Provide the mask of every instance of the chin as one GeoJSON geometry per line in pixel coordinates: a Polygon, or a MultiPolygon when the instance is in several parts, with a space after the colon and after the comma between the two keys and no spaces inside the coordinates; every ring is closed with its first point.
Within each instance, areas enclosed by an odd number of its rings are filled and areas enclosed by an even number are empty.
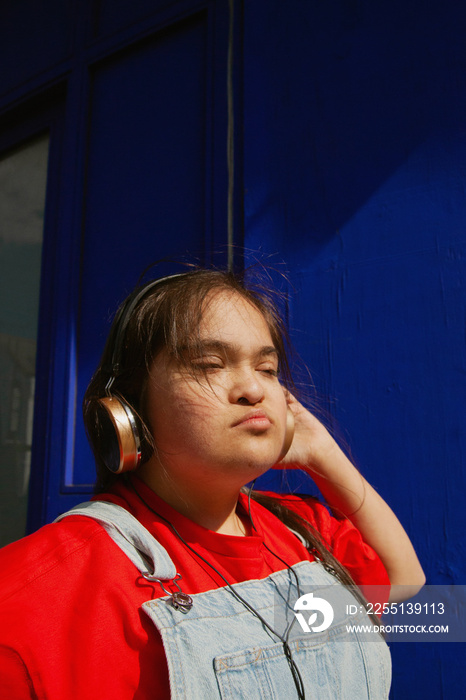
{"type": "Polygon", "coordinates": [[[244,474],[245,483],[248,483],[266,472],[273,467],[278,459],[279,458],[274,456],[270,458],[266,458],[263,454],[259,455],[249,453],[244,455],[243,460],[236,455],[234,461],[230,466],[230,468],[239,474],[244,474]]]}

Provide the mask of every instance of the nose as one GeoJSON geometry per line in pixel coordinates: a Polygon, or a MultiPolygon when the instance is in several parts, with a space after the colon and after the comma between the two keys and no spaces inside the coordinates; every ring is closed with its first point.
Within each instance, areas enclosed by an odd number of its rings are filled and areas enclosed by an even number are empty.
{"type": "Polygon", "coordinates": [[[229,398],[231,403],[247,405],[254,405],[261,402],[264,397],[264,390],[257,372],[253,369],[242,369],[234,372],[229,394],[229,398]]]}

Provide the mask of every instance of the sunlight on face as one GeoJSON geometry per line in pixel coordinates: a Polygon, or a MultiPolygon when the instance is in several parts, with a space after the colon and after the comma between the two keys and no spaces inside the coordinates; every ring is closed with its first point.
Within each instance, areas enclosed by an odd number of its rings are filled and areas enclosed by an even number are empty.
{"type": "Polygon", "coordinates": [[[201,347],[183,349],[188,363],[188,369],[174,360],[164,351],[159,354],[152,367],[148,389],[147,410],[158,452],[158,459],[172,479],[230,479],[242,485],[266,470],[277,461],[283,443],[286,415],[286,402],[283,390],[278,380],[278,358],[267,323],[258,310],[238,294],[224,291],[209,294],[200,328],[201,347]]]}

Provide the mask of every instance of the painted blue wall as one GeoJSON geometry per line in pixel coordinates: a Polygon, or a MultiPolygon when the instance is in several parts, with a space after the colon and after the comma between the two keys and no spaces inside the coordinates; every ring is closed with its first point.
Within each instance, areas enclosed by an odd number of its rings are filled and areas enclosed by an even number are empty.
{"type": "MultiPolygon", "coordinates": [[[[413,539],[430,584],[465,584],[465,409],[466,367],[465,340],[466,196],[466,75],[465,8],[458,2],[341,1],[318,2],[270,0],[245,4],[244,37],[244,140],[245,246],[274,254],[285,262],[295,288],[290,305],[290,322],[296,347],[310,370],[318,398],[348,444],[360,469],[394,508],[413,539]]],[[[466,677],[459,644],[394,645],[394,698],[463,698],[466,677]]]]}
{"type": "MultiPolygon", "coordinates": [[[[465,584],[465,422],[465,304],[462,281],[465,272],[466,172],[466,11],[458,1],[349,0],[236,0],[236,112],[237,216],[244,206],[244,241],[247,248],[268,254],[290,274],[289,322],[295,346],[312,375],[311,392],[350,449],[361,470],[395,509],[416,545],[430,584],[465,584]]],[[[18,6],[10,0],[1,6],[0,55],[8,69],[0,80],[0,117],[22,103],[24,111],[7,118],[11,139],[0,132],[1,149],[50,124],[60,135],[52,153],[42,288],[42,322],[37,400],[42,416],[36,435],[36,475],[43,485],[31,495],[40,518],[58,508],[59,498],[71,499],[64,486],[65,453],[74,456],[74,400],[76,336],[74,324],[93,315],[92,301],[80,295],[83,283],[99,284],[98,272],[119,278],[100,306],[116,303],[140,271],[142,253],[128,255],[128,268],[106,272],[99,246],[107,246],[100,222],[111,222],[115,237],[133,251],[125,222],[132,203],[121,201],[114,171],[104,174],[108,163],[105,147],[119,140],[119,122],[106,132],[105,121],[124,115],[108,108],[113,98],[98,87],[109,65],[104,60],[131,46],[156,34],[159,28],[206,5],[206,37],[193,52],[206,59],[205,154],[193,138],[193,176],[206,160],[206,195],[198,210],[190,190],[197,235],[207,251],[225,240],[226,169],[224,143],[227,0],[165,2],[161,0],[61,2],[44,0],[45,13],[31,0],[18,6]],[[49,101],[47,89],[59,85],[57,116],[42,123],[38,114],[49,101]],[[92,253],[79,257],[92,242],[92,253]],[[30,119],[38,125],[24,131],[30,119]],[[125,203],[125,217],[117,215],[125,203]]],[[[394,671],[392,698],[462,698],[466,681],[461,644],[393,645],[394,671]]],[[[154,219],[144,191],[138,205],[148,232],[154,219]]],[[[180,145],[173,123],[167,147],[180,145]]],[[[183,96],[196,89],[194,79],[188,79],[183,96]]],[[[92,466],[80,457],[78,468],[87,473],[92,466]]],[[[80,362],[88,361],[81,341],[80,362]]]]}

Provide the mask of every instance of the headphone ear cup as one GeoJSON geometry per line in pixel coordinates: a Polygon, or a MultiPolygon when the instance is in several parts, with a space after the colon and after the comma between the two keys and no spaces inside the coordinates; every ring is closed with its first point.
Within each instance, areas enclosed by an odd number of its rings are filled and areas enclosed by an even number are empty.
{"type": "Polygon", "coordinates": [[[136,469],[141,459],[141,443],[136,418],[130,406],[123,400],[114,396],[100,398],[97,402],[98,419],[101,429],[99,433],[99,443],[96,447],[99,455],[108,469],[114,474],[118,474],[136,469]]]}
{"type": "Polygon", "coordinates": [[[294,435],[295,425],[294,414],[288,406],[287,411],[285,437],[282,449],[279,460],[281,461],[285,456],[291,446],[293,439],[294,435]]]}

